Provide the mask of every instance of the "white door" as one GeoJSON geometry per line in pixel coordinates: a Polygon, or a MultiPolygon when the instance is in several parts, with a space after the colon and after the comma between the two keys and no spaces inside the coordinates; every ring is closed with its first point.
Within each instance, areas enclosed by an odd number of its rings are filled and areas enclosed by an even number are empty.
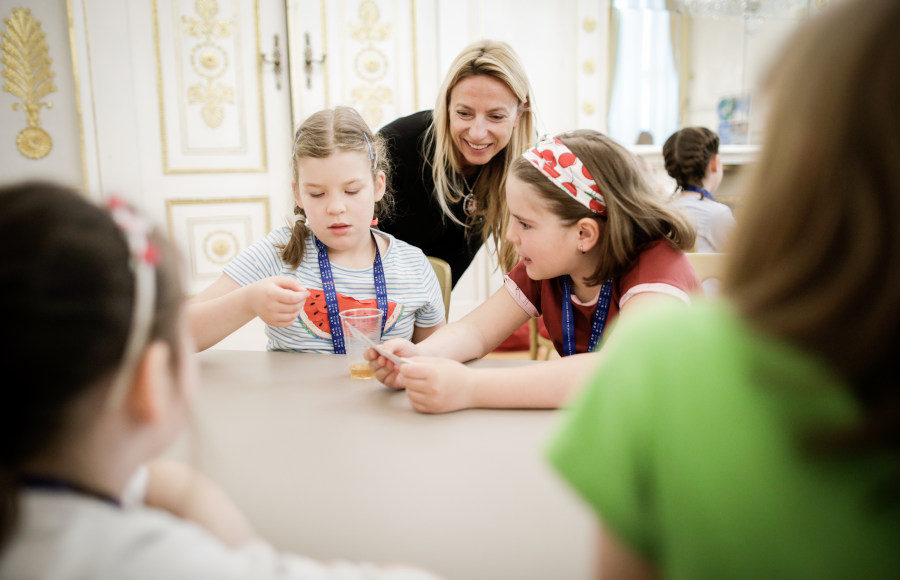
{"type": "MultiPolygon", "coordinates": [[[[290,148],[292,132],[286,58],[285,5],[264,0],[153,0],[123,3],[116,0],[69,0],[71,33],[83,131],[85,181],[90,192],[117,193],[139,205],[167,231],[183,253],[189,292],[199,292],[218,277],[223,266],[241,250],[283,223],[290,208],[290,148]]],[[[265,348],[261,325],[255,322],[223,342],[222,347],[265,348]]]]}

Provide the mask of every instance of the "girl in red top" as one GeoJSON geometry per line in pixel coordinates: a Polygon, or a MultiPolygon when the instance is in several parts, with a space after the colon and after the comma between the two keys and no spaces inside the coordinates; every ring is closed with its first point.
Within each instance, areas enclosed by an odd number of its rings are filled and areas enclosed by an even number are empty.
{"type": "Polygon", "coordinates": [[[477,407],[500,408],[554,408],[561,405],[586,367],[599,359],[595,351],[611,322],[621,313],[634,311],[657,299],[689,301],[689,295],[699,289],[699,281],[683,252],[694,246],[695,229],[654,192],[632,154],[610,138],[596,131],[580,130],[541,141],[512,163],[506,183],[506,197],[510,218],[506,236],[522,259],[506,277],[505,286],[463,319],[446,326],[418,345],[398,340],[385,343],[385,348],[400,356],[417,358],[398,366],[370,349],[368,356],[379,380],[393,388],[405,388],[414,409],[434,413],[477,407]],[[562,360],[510,369],[472,369],[458,363],[486,355],[529,319],[541,316],[562,360]]]}

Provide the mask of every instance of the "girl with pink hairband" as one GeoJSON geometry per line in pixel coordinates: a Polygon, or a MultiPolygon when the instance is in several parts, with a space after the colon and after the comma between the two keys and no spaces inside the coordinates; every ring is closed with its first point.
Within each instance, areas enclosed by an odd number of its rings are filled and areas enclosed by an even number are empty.
{"type": "Polygon", "coordinates": [[[391,388],[405,388],[413,407],[420,412],[437,413],[470,408],[555,408],[561,406],[583,372],[598,359],[594,352],[602,345],[619,313],[630,313],[658,300],[676,300],[688,303],[701,284],[683,252],[694,246],[695,228],[654,192],[632,154],[607,136],[592,130],[579,130],[541,141],[511,164],[505,187],[510,218],[506,236],[522,259],[507,276],[504,287],[460,321],[447,325],[417,345],[400,340],[386,342],[384,347],[400,357],[415,357],[398,366],[372,350],[366,354],[379,380],[391,388]],[[539,365],[497,369],[472,369],[459,363],[485,356],[530,318],[542,317],[561,359],[539,365]]]}

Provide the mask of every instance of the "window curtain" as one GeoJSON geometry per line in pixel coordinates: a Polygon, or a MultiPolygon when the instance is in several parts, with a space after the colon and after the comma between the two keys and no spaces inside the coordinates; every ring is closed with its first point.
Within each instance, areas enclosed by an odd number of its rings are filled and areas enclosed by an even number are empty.
{"type": "Polygon", "coordinates": [[[664,0],[613,0],[611,24],[611,37],[615,43],[613,77],[608,126],[611,137],[626,145],[634,144],[642,133],[650,133],[655,145],[660,145],[679,127],[679,79],[674,58],[671,19],[664,0]]]}

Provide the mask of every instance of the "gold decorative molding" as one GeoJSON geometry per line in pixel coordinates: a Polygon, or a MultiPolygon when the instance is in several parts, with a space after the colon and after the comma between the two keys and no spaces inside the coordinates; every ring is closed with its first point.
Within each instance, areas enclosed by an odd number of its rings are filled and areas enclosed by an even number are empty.
{"type": "Polygon", "coordinates": [[[593,115],[596,111],[596,104],[592,101],[585,101],[582,106],[583,112],[587,115],[593,115]]]}
{"type": "Polygon", "coordinates": [[[13,110],[22,109],[25,113],[28,126],[18,133],[16,140],[17,146],[21,154],[31,159],[42,159],[52,150],[52,140],[49,134],[41,128],[40,111],[41,107],[52,108],[52,103],[42,101],[49,94],[58,90],[53,83],[54,74],[51,68],[52,60],[49,56],[49,49],[40,22],[34,19],[29,9],[13,9],[11,17],[3,19],[6,27],[0,38],[1,61],[5,69],[1,73],[6,82],[3,90],[22,100],[12,105],[13,110]]]}
{"type": "Polygon", "coordinates": [[[593,59],[588,59],[583,62],[582,68],[584,73],[590,75],[595,73],[596,69],[596,65],[593,59]]]}
{"type": "Polygon", "coordinates": [[[190,64],[195,73],[206,80],[188,87],[188,103],[193,104],[203,103],[202,116],[206,124],[212,128],[219,127],[224,119],[225,111],[223,104],[234,104],[234,88],[217,81],[229,68],[228,52],[215,42],[215,39],[227,38],[233,34],[234,21],[230,19],[216,19],[219,9],[218,2],[214,0],[195,0],[194,9],[199,17],[187,16],[181,17],[186,35],[203,40],[191,50],[190,64]]]}
{"type": "Polygon", "coordinates": [[[594,32],[596,28],[597,24],[596,20],[591,17],[586,17],[583,21],[582,25],[585,32],[590,33],[594,32]]]}
{"type": "Polygon", "coordinates": [[[390,23],[380,22],[381,16],[378,6],[373,0],[363,0],[360,4],[357,14],[360,22],[349,22],[350,38],[364,45],[354,59],[356,72],[361,80],[366,81],[366,85],[353,88],[350,94],[352,103],[360,103],[361,114],[370,126],[379,126],[383,117],[383,105],[392,103],[394,99],[391,88],[378,82],[386,76],[389,63],[384,53],[376,47],[375,42],[384,42],[389,38],[391,31],[390,23]]]}
{"type": "MultiPolygon", "coordinates": [[[[83,187],[84,191],[90,191],[91,180],[89,179],[88,164],[88,158],[85,135],[85,116],[82,103],[82,89],[79,71],[79,64],[75,25],[76,14],[73,10],[72,0],[66,0],[66,8],[68,19],[68,26],[69,40],[72,64],[72,70],[75,89],[75,99],[78,122],[80,143],[83,187]]],[[[88,86],[92,87],[92,71],[90,65],[90,54],[89,50],[85,52],[88,86]]],[[[85,45],[88,44],[88,32],[86,16],[82,5],[83,28],[85,45]]],[[[102,191],[102,181],[94,191],[102,191]]]]}
{"type": "Polygon", "coordinates": [[[206,257],[212,262],[218,264],[226,264],[236,257],[240,248],[237,238],[233,233],[226,230],[216,230],[205,237],[203,244],[203,250],[206,257]]]}

